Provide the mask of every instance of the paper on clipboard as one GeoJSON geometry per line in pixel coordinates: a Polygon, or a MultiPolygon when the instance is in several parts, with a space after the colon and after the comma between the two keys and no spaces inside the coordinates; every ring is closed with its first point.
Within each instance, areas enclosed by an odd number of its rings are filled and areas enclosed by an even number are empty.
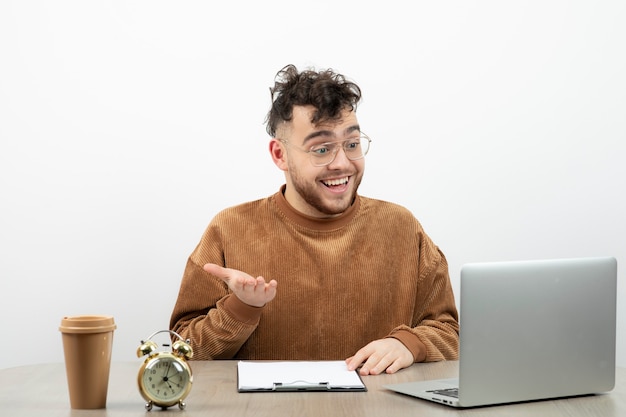
{"type": "Polygon", "coordinates": [[[357,371],[348,371],[345,361],[274,361],[270,362],[240,361],[238,365],[238,392],[292,391],[367,391],[357,371]]]}

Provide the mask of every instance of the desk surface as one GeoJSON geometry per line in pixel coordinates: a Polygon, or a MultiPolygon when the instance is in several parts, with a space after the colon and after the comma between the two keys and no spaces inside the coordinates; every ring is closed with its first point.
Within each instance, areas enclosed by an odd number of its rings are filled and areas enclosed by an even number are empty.
{"type": "MultiPolygon", "coordinates": [[[[169,408],[169,415],[176,416],[266,416],[270,417],[293,416],[411,416],[438,416],[461,415],[484,416],[518,416],[539,415],[544,417],[559,416],[600,416],[605,417],[626,415],[626,369],[618,368],[616,374],[616,386],[612,393],[583,397],[460,410],[397,394],[382,388],[383,384],[430,379],[456,377],[458,370],[458,363],[454,361],[425,364],[416,364],[393,375],[383,375],[362,377],[369,392],[238,393],[236,386],[236,361],[191,361],[195,384],[186,400],[187,408],[182,412],[176,407],[169,408]]],[[[62,363],[24,366],[0,370],[0,413],[11,417],[58,416],[162,416],[162,410],[158,407],[147,413],[136,385],[137,373],[141,362],[112,363],[106,409],[96,410],[74,410],[70,408],[64,365],[62,363]]]]}

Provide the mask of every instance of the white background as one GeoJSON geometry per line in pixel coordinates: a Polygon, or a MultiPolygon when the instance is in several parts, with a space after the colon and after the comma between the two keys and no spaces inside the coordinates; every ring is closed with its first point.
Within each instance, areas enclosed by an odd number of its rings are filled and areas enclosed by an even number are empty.
{"type": "Polygon", "coordinates": [[[222,208],[272,194],[283,182],[283,175],[270,161],[264,124],[275,72],[290,62],[300,67],[333,68],[360,84],[365,97],[358,113],[360,124],[373,140],[361,194],[396,202],[410,208],[447,256],[457,297],[460,267],[465,262],[589,256],[615,256],[620,264],[618,298],[618,365],[626,366],[625,291],[626,237],[626,3],[622,1],[509,1],[365,2],[361,0],[302,2],[284,0],[224,2],[3,0],[0,7],[0,317],[4,340],[0,345],[0,368],[32,363],[63,361],[59,324],[63,315],[110,314],[116,318],[113,360],[134,360],[138,342],[154,331],[167,328],[185,263],[211,218],[222,208]]]}

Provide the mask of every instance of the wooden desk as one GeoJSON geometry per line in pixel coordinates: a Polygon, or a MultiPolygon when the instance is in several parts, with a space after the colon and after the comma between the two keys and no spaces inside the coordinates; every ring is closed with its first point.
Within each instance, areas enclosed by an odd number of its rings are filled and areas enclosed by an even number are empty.
{"type": "MultiPolygon", "coordinates": [[[[428,364],[417,364],[394,375],[385,375],[362,377],[369,392],[339,393],[318,392],[296,393],[238,393],[236,389],[236,361],[191,361],[195,384],[186,400],[187,408],[182,412],[176,407],[169,408],[168,415],[177,416],[243,417],[247,416],[290,417],[314,416],[319,417],[348,416],[427,416],[431,417],[457,415],[486,416],[600,416],[605,417],[626,415],[626,369],[618,368],[616,375],[616,386],[612,393],[593,396],[471,409],[459,410],[394,393],[382,388],[383,384],[457,376],[458,362],[444,362],[428,364]]],[[[96,410],[71,410],[64,367],[63,363],[25,366],[0,370],[0,412],[3,416],[20,417],[91,416],[95,417],[110,416],[130,417],[135,416],[164,416],[163,411],[158,407],[147,413],[136,385],[137,372],[140,366],[139,362],[112,363],[106,409],[96,410]]]]}

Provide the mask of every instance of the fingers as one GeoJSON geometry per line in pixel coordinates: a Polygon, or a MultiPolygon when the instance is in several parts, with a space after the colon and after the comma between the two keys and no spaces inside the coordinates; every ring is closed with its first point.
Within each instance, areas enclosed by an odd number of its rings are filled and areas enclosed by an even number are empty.
{"type": "Polygon", "coordinates": [[[227,284],[229,288],[240,300],[249,305],[257,307],[261,307],[274,298],[276,294],[277,281],[273,280],[266,282],[264,278],[260,276],[255,278],[241,271],[224,267],[214,264],[208,263],[202,268],[206,271],[220,278],[227,284]]]}
{"type": "Polygon", "coordinates": [[[400,369],[399,365],[397,364],[397,360],[395,360],[387,354],[383,357],[378,357],[374,355],[368,358],[362,366],[359,371],[360,375],[378,375],[386,372],[386,373],[390,374],[395,372],[400,369]]]}
{"type": "Polygon", "coordinates": [[[234,286],[241,287],[250,286],[254,287],[256,284],[256,279],[249,275],[241,271],[233,269],[223,267],[216,264],[208,263],[204,265],[203,269],[213,275],[217,276],[230,286],[234,286]]]}
{"type": "Polygon", "coordinates": [[[270,282],[265,285],[266,298],[266,302],[270,301],[274,298],[276,294],[277,282],[276,280],[270,280],[270,282]]]}
{"type": "Polygon", "coordinates": [[[383,360],[384,358],[377,354],[374,347],[371,343],[358,351],[355,355],[346,360],[349,371],[355,370],[360,367],[359,372],[362,375],[374,375],[379,374],[387,368],[383,360]]]}
{"type": "Polygon", "coordinates": [[[357,369],[360,365],[359,374],[362,375],[377,375],[386,371],[391,363],[388,355],[381,356],[375,353],[369,356],[365,356],[366,352],[358,351],[362,353],[356,355],[351,358],[351,362],[348,366],[349,370],[357,369]]]}
{"type": "Polygon", "coordinates": [[[219,265],[211,263],[208,263],[203,266],[204,270],[214,275],[227,282],[233,277],[237,275],[248,275],[243,272],[228,268],[223,267],[219,265]]]}
{"type": "Polygon", "coordinates": [[[358,351],[355,355],[347,359],[346,362],[349,370],[354,370],[361,366],[359,370],[359,375],[377,375],[384,372],[389,373],[394,373],[401,369],[410,366],[413,362],[413,356],[409,350],[398,340],[390,338],[373,341],[358,351]]]}
{"type": "Polygon", "coordinates": [[[237,283],[240,287],[241,291],[248,293],[249,295],[253,295],[256,293],[264,293],[267,299],[270,295],[273,300],[272,290],[275,296],[277,284],[276,280],[272,280],[266,284],[264,277],[260,277],[248,279],[245,278],[241,279],[237,278],[239,280],[237,283]]]}

